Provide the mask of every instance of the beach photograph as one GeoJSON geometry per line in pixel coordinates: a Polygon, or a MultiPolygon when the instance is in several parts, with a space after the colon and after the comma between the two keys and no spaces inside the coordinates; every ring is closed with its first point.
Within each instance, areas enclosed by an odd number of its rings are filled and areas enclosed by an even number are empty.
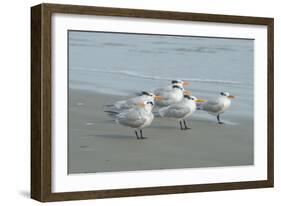
{"type": "Polygon", "coordinates": [[[156,34],[146,34],[68,30],[68,174],[115,172],[174,169],[247,166],[254,165],[254,39],[170,35],[156,34]]]}

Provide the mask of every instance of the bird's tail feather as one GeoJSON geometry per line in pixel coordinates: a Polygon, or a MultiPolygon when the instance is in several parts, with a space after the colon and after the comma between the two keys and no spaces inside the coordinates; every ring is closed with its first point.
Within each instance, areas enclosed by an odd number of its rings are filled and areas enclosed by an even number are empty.
{"type": "Polygon", "coordinates": [[[117,117],[115,116],[119,114],[119,113],[115,111],[107,110],[103,111],[108,114],[107,115],[114,118],[115,117],[117,117]]]}
{"type": "Polygon", "coordinates": [[[115,110],[116,108],[114,104],[106,104],[108,105],[103,105],[103,108],[106,109],[115,110]]]}

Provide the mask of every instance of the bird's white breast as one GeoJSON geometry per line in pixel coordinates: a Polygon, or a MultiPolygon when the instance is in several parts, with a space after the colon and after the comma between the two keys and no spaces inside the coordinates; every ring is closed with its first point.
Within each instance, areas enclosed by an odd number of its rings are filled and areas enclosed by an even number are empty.
{"type": "Polygon", "coordinates": [[[221,113],[222,112],[223,112],[230,107],[231,103],[231,100],[226,97],[224,97],[220,99],[221,104],[223,105],[221,113]]]}
{"type": "Polygon", "coordinates": [[[172,93],[172,97],[174,101],[174,103],[181,101],[183,98],[183,92],[180,90],[176,90],[172,93]]]}
{"type": "Polygon", "coordinates": [[[190,108],[190,112],[185,116],[187,117],[194,113],[196,110],[196,103],[193,101],[189,100],[188,102],[187,100],[187,107],[190,108]]]}
{"type": "Polygon", "coordinates": [[[145,120],[144,124],[140,127],[143,128],[151,125],[152,122],[154,118],[154,115],[150,112],[145,112],[145,115],[143,112],[142,116],[145,120]]]}

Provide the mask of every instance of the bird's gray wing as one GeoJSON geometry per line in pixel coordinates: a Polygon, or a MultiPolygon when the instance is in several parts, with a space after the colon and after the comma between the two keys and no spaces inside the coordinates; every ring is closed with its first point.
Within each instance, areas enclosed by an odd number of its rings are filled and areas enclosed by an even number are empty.
{"type": "Polygon", "coordinates": [[[155,90],[152,92],[156,95],[162,95],[164,91],[164,89],[160,88],[155,90]]]}
{"type": "Polygon", "coordinates": [[[131,109],[126,111],[125,111],[117,115],[117,119],[119,123],[127,126],[134,127],[139,127],[145,123],[145,118],[143,118],[140,112],[136,109],[131,109]]]}
{"type": "Polygon", "coordinates": [[[180,118],[182,118],[191,111],[189,107],[185,107],[180,105],[170,105],[172,106],[165,107],[161,109],[160,110],[159,112],[162,117],[180,118]]]}
{"type": "Polygon", "coordinates": [[[120,109],[125,108],[127,104],[126,101],[127,100],[120,100],[122,101],[118,101],[114,103],[115,110],[116,109],[120,109]]]}
{"type": "Polygon", "coordinates": [[[166,106],[174,103],[173,98],[173,94],[172,90],[166,89],[168,90],[163,90],[165,89],[161,90],[160,92],[154,93],[157,95],[162,97],[163,98],[162,100],[158,100],[156,101],[156,105],[161,107],[162,106],[166,106]]]}
{"type": "Polygon", "coordinates": [[[203,104],[203,110],[214,113],[220,112],[223,107],[223,104],[222,104],[217,100],[208,100],[207,102],[203,104]]]}
{"type": "Polygon", "coordinates": [[[141,96],[137,97],[135,97],[125,100],[118,101],[114,103],[114,106],[113,104],[114,107],[110,107],[116,109],[120,111],[120,110],[124,110],[132,108],[137,102],[141,100],[141,96]]]}
{"type": "Polygon", "coordinates": [[[135,98],[131,98],[126,101],[126,106],[129,108],[133,106],[139,101],[140,97],[133,97],[135,98]]]}
{"type": "Polygon", "coordinates": [[[153,92],[154,94],[158,95],[162,95],[166,93],[167,92],[168,92],[172,91],[172,87],[171,89],[168,85],[167,87],[155,89],[153,92]]]}

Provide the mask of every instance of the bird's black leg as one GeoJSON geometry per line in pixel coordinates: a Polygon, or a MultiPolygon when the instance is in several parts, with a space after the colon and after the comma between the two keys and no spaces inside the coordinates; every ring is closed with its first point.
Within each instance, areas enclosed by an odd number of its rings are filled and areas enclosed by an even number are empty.
{"type": "Polygon", "coordinates": [[[224,123],[220,121],[220,113],[219,115],[218,113],[217,118],[219,124],[224,124],[224,123]]]}
{"type": "Polygon", "coordinates": [[[138,140],[140,137],[139,138],[138,133],[135,129],[135,133],[138,140]]]}
{"type": "Polygon", "coordinates": [[[182,123],[180,119],[180,126],[181,130],[183,130],[182,123]]]}
{"type": "Polygon", "coordinates": [[[192,128],[188,127],[187,128],[187,124],[185,119],[183,120],[184,124],[185,128],[184,127],[185,130],[190,129],[192,128]]]}
{"type": "Polygon", "coordinates": [[[147,138],[143,136],[142,129],[140,129],[140,134],[141,134],[140,138],[143,139],[147,138]]]}

